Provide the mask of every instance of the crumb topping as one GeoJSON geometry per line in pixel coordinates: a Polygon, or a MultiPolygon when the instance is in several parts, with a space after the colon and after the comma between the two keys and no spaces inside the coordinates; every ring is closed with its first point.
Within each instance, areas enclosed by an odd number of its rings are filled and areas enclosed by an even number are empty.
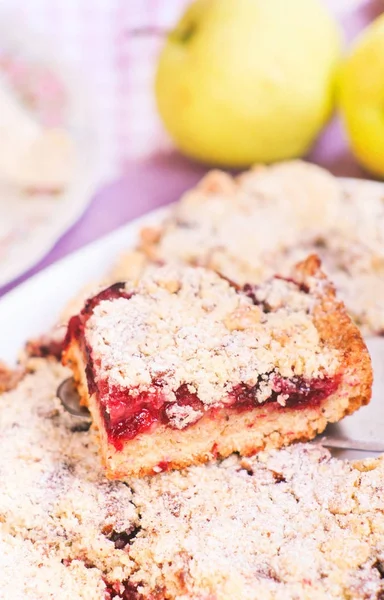
{"type": "Polygon", "coordinates": [[[188,600],[195,598],[214,598],[218,600],[296,600],[331,599],[378,600],[384,593],[384,459],[367,459],[356,464],[331,458],[327,451],[315,445],[297,445],[245,459],[233,456],[223,462],[163,474],[145,479],[130,479],[127,484],[107,481],[102,474],[92,431],[78,431],[75,418],[63,412],[54,392],[68,371],[52,361],[34,359],[35,372],[26,376],[16,389],[1,396],[0,517],[0,595],[6,598],[40,600],[107,599],[114,598],[188,600]]]}
{"type": "MultiPolygon", "coordinates": [[[[294,283],[280,279],[273,280],[247,294],[237,290],[224,279],[211,271],[199,268],[168,266],[148,268],[137,282],[128,283],[126,288],[131,297],[100,301],[85,326],[85,337],[96,368],[96,377],[120,388],[130,388],[130,394],[137,394],[161,383],[162,390],[170,401],[176,398],[175,393],[182,385],[187,385],[190,393],[195,393],[206,408],[231,401],[230,394],[234,387],[242,383],[251,388],[262,381],[256,394],[257,401],[262,402],[271,396],[275,377],[321,378],[335,373],[338,363],[338,352],[323,343],[314,324],[311,312],[316,302],[315,295],[304,291],[294,283]]],[[[194,416],[184,407],[174,407],[173,424],[178,427],[194,416]]]]}
{"type": "Polygon", "coordinates": [[[74,560],[67,564],[63,564],[59,554],[48,552],[46,548],[33,543],[19,535],[15,537],[5,532],[0,528],[0,570],[1,574],[0,591],[2,598],[17,600],[74,600],[105,599],[105,585],[97,569],[87,567],[83,560],[74,560]]]}
{"type": "MultiPolygon", "coordinates": [[[[92,591],[106,589],[99,573],[108,572],[111,579],[131,572],[131,563],[127,553],[117,549],[107,535],[109,531],[121,532],[133,530],[138,519],[137,511],[131,501],[132,493],[125,484],[107,481],[101,466],[93,433],[79,430],[78,420],[64,411],[55,393],[58,386],[70,373],[59,364],[49,360],[34,359],[35,373],[27,375],[16,389],[0,397],[1,412],[0,427],[1,450],[0,467],[1,488],[0,495],[0,536],[6,548],[0,560],[1,567],[0,594],[3,589],[25,589],[26,598],[58,599],[65,598],[104,598],[103,593],[92,595],[92,591]],[[92,568],[98,569],[99,579],[93,583],[92,568]],[[79,585],[82,591],[74,594],[75,585],[79,585]],[[44,586],[50,587],[49,593],[43,594],[44,586]],[[4,583],[4,572],[11,583],[4,583]],[[62,562],[68,562],[69,570],[64,568],[62,562]],[[16,541],[20,538],[25,542],[22,546],[16,541]],[[30,580],[32,573],[37,580],[30,580]],[[40,572],[39,565],[45,565],[40,572]]],[[[15,593],[3,596],[9,598],[23,598],[21,590],[19,596],[15,593]]]]}
{"type": "Polygon", "coordinates": [[[348,463],[332,459],[328,451],[316,446],[296,445],[284,450],[260,454],[250,459],[229,458],[221,464],[164,474],[159,477],[131,482],[136,504],[142,515],[143,537],[137,539],[132,549],[132,557],[141,567],[133,579],[154,580],[159,587],[169,589],[170,581],[176,598],[214,597],[220,600],[238,598],[243,600],[274,599],[379,598],[384,586],[380,568],[383,555],[383,502],[384,470],[382,458],[372,464],[374,471],[359,469],[348,463]]]}
{"type": "Polygon", "coordinates": [[[319,167],[298,161],[293,161],[266,168],[258,168],[245,173],[235,180],[219,172],[211,172],[197,188],[187,193],[176,206],[171,216],[164,224],[161,234],[151,238],[147,232],[141,243],[149,257],[169,261],[181,261],[207,266],[216,270],[237,283],[258,283],[276,273],[286,274],[295,262],[314,252],[320,255],[327,273],[336,286],[356,322],[368,332],[384,332],[384,309],[379,299],[384,296],[384,200],[381,188],[376,183],[340,181],[319,167]]]}

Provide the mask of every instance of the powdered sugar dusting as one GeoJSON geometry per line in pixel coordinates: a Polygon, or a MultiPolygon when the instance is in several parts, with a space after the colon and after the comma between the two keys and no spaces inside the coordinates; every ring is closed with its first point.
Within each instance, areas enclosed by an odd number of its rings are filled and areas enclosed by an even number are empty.
{"type": "Polygon", "coordinates": [[[198,598],[202,597],[251,599],[336,598],[378,598],[384,587],[377,564],[383,552],[383,508],[384,467],[381,459],[375,463],[373,471],[361,471],[346,463],[332,459],[325,449],[307,445],[297,445],[285,450],[260,455],[256,458],[240,460],[232,457],[220,465],[192,468],[183,472],[175,472],[145,481],[139,480],[132,482],[135,500],[143,516],[142,525],[148,536],[137,540],[132,549],[132,557],[142,565],[140,571],[132,577],[143,579],[155,574],[157,586],[175,590],[173,598],[198,598]],[[371,508],[362,501],[366,493],[376,500],[371,508]]]}
{"type": "Polygon", "coordinates": [[[335,284],[351,315],[364,330],[370,332],[384,331],[384,310],[380,300],[384,295],[384,201],[382,188],[373,182],[341,181],[317,166],[296,160],[266,168],[257,168],[233,179],[218,172],[210,173],[196,189],[187,193],[176,206],[172,215],[165,223],[155,243],[149,244],[143,238],[143,247],[151,258],[169,261],[181,261],[208,266],[239,283],[258,283],[277,272],[287,274],[294,263],[313,253],[319,254],[324,263],[325,270],[335,284]]]}
{"type": "MultiPolygon", "coordinates": [[[[137,282],[126,284],[132,297],[101,301],[94,309],[85,327],[86,342],[92,353],[97,379],[107,379],[110,384],[129,389],[132,394],[151,389],[154,381],[161,381],[162,391],[170,401],[174,400],[176,390],[186,383],[190,392],[196,394],[206,408],[230,401],[228,395],[235,386],[241,384],[251,387],[263,380],[263,384],[256,394],[256,399],[261,403],[272,394],[274,376],[314,378],[334,374],[338,364],[338,351],[326,346],[315,327],[311,311],[317,300],[315,296],[302,290],[294,283],[277,279],[267,283],[253,292],[254,301],[246,294],[238,291],[225,280],[211,271],[200,268],[169,266],[165,267],[149,267],[137,282]]],[[[195,415],[186,415],[183,406],[183,415],[175,415],[175,426],[180,428],[183,422],[193,420],[195,415]]]]}
{"type": "MultiPolygon", "coordinates": [[[[1,448],[0,475],[2,483],[0,497],[0,528],[10,545],[14,537],[30,541],[34,546],[26,545],[21,550],[17,544],[7,554],[6,567],[9,577],[20,578],[24,565],[27,573],[32,572],[34,563],[46,565],[45,576],[51,572],[52,581],[57,570],[64,590],[78,579],[75,573],[72,578],[62,568],[60,561],[80,560],[87,565],[98,569],[98,576],[79,574],[80,579],[97,581],[90,589],[106,589],[101,578],[107,568],[110,577],[114,577],[114,571],[121,575],[131,570],[128,554],[116,549],[103,530],[130,531],[137,521],[137,512],[131,501],[131,492],[124,484],[105,480],[92,432],[71,432],[77,423],[76,419],[64,412],[55,394],[58,384],[68,375],[68,371],[56,363],[34,359],[33,364],[36,372],[26,377],[15,390],[1,396],[1,448]],[[13,556],[19,556],[18,562],[14,562],[13,556]]],[[[84,596],[59,595],[44,596],[37,585],[35,597],[31,592],[30,598],[71,598],[84,596]]],[[[79,571],[72,566],[72,573],[79,571]]]]}

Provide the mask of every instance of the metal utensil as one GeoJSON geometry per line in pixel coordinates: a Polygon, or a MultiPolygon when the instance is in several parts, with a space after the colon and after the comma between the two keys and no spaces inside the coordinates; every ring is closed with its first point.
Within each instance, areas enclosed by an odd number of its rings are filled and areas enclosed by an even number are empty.
{"type": "MultiPolygon", "coordinates": [[[[342,436],[338,437],[329,435],[318,436],[315,441],[323,446],[332,449],[354,450],[358,451],[369,452],[377,452],[379,453],[384,452],[384,442],[367,441],[343,438],[342,436]]],[[[330,427],[325,431],[329,431],[330,427]]]]}
{"type": "Polygon", "coordinates": [[[57,390],[57,395],[61,402],[63,406],[71,415],[84,419],[90,420],[91,418],[88,408],[80,404],[80,398],[73,378],[68,378],[61,383],[57,390]]]}
{"type": "Polygon", "coordinates": [[[361,408],[352,415],[345,418],[337,424],[328,425],[323,436],[319,436],[316,441],[327,447],[334,448],[338,448],[368,452],[384,452],[384,337],[373,337],[365,340],[371,357],[374,375],[374,381],[371,402],[366,406],[361,408]]]}

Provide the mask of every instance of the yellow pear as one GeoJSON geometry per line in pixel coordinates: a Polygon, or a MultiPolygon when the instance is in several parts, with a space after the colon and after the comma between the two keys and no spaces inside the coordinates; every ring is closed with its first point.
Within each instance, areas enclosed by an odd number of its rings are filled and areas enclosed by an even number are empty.
{"type": "Polygon", "coordinates": [[[354,153],[359,161],[366,169],[379,176],[384,177],[384,14],[364,31],[352,49],[341,70],[338,95],[340,108],[347,133],[354,153]]]}
{"type": "Polygon", "coordinates": [[[337,26],[319,0],[208,0],[197,0],[189,7],[167,39],[159,60],[156,78],[156,95],[158,108],[166,128],[178,147],[186,154],[201,161],[226,166],[246,166],[256,162],[269,162],[301,156],[306,153],[330,115],[333,105],[335,76],[340,54],[340,38],[337,26]]]}

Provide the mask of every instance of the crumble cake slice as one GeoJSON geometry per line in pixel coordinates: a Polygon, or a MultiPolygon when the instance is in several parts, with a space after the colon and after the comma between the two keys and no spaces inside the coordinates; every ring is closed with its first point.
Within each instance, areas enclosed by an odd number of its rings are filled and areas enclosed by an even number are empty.
{"type": "MultiPolygon", "coordinates": [[[[186,193],[172,211],[170,217],[158,228],[146,228],[142,231],[141,248],[150,260],[161,262],[180,261],[209,267],[238,283],[258,283],[276,273],[287,274],[295,261],[302,260],[311,253],[317,253],[322,260],[325,271],[334,283],[352,317],[365,333],[384,334],[384,306],[380,299],[384,297],[384,197],[381,186],[373,182],[339,180],[317,166],[299,161],[292,161],[267,167],[258,167],[235,178],[217,170],[208,174],[196,188],[186,193]]],[[[124,280],[124,269],[131,270],[131,255],[119,261],[118,271],[124,280]]]]}
{"type": "Polygon", "coordinates": [[[355,600],[380,600],[384,594],[384,464],[382,458],[352,463],[332,458],[327,450],[315,445],[297,444],[278,451],[262,452],[251,458],[232,456],[224,461],[139,479],[131,479],[126,483],[105,480],[100,466],[92,427],[89,431],[63,410],[55,392],[60,383],[70,372],[53,361],[35,358],[28,366],[30,371],[15,389],[0,396],[1,481],[0,500],[0,598],[19,600],[198,600],[355,600]]]}
{"type": "Polygon", "coordinates": [[[369,355],[359,332],[335,297],[334,289],[322,273],[318,257],[312,256],[293,270],[289,279],[276,277],[258,286],[245,285],[240,289],[213,271],[201,268],[184,266],[148,267],[137,280],[113,285],[89,300],[80,314],[70,320],[63,354],[64,362],[71,366],[83,403],[88,405],[100,435],[102,457],[109,477],[122,479],[128,476],[150,474],[173,468],[180,468],[238,452],[247,456],[263,448],[280,447],[296,440],[308,440],[323,430],[328,422],[335,422],[370,401],[372,373],[369,355]]]}

